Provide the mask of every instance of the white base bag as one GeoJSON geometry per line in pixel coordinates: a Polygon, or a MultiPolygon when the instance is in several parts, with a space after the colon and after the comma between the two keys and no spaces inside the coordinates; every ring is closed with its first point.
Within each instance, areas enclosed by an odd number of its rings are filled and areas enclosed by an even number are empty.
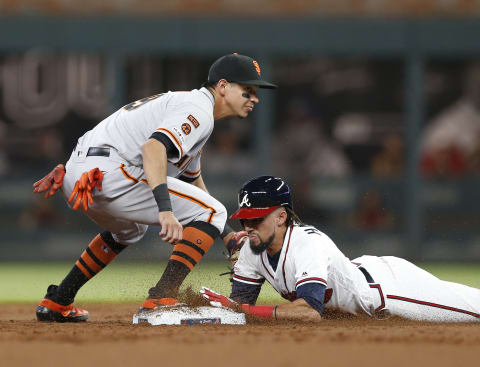
{"type": "Polygon", "coordinates": [[[184,306],[165,306],[149,312],[142,312],[133,316],[133,324],[147,323],[153,325],[184,325],[207,324],[218,324],[241,325],[246,324],[245,314],[234,311],[228,308],[222,308],[207,306],[192,308],[184,306]]]}

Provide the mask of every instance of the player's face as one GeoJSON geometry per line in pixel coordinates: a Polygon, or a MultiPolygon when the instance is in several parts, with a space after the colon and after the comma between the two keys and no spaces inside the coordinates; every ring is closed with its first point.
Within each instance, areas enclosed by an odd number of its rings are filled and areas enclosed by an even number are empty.
{"type": "Polygon", "coordinates": [[[277,212],[275,211],[262,218],[249,219],[243,220],[241,222],[245,231],[247,232],[251,248],[253,253],[259,254],[269,248],[275,238],[276,232],[275,219],[277,212]]]}
{"type": "Polygon", "coordinates": [[[259,101],[257,94],[258,88],[257,86],[246,85],[242,84],[234,83],[228,83],[226,87],[227,91],[225,95],[225,100],[227,105],[230,109],[232,116],[237,116],[243,118],[247,117],[254,107],[259,101]]]}

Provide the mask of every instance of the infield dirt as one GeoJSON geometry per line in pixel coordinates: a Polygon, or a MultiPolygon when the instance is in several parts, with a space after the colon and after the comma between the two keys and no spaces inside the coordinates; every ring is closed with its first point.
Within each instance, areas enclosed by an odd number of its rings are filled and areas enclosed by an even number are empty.
{"type": "Polygon", "coordinates": [[[380,366],[480,366],[480,324],[433,324],[399,320],[373,320],[332,317],[319,325],[288,323],[266,324],[256,320],[244,326],[212,325],[168,326],[132,325],[131,320],[138,304],[120,304],[84,305],[90,312],[90,319],[87,323],[67,324],[38,323],[34,314],[35,304],[1,304],[0,309],[0,366],[137,366],[143,364],[159,366],[363,366],[371,365],[380,366]]]}

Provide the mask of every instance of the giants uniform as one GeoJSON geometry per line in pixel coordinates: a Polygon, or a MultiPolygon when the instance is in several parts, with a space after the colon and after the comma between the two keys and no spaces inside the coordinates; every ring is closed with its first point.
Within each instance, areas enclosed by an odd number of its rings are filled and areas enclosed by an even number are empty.
{"type": "Polygon", "coordinates": [[[86,214],[103,228],[111,232],[115,241],[124,245],[133,244],[142,238],[149,225],[158,225],[158,207],[151,190],[147,184],[142,162],[142,145],[151,137],[155,137],[166,145],[168,152],[177,152],[168,156],[167,181],[173,213],[182,225],[195,221],[201,221],[212,224],[222,233],[226,220],[226,210],[222,204],[200,188],[188,183],[199,177],[201,172],[200,162],[201,150],[213,130],[213,116],[214,98],[207,88],[185,92],[170,92],[145,98],[125,106],[104,120],[81,137],[66,166],[66,174],[62,189],[65,196],[69,195],[81,174],[97,166],[104,174],[102,191],[94,190],[93,195],[94,202],[86,214]]]}
{"type": "Polygon", "coordinates": [[[241,249],[239,258],[234,268],[234,285],[231,297],[240,301],[247,300],[243,296],[249,293],[255,295],[247,302],[254,305],[262,284],[266,279],[283,297],[292,301],[297,299],[297,289],[310,285],[321,285],[324,290],[324,307],[342,311],[357,315],[366,314],[373,317],[388,314],[418,320],[443,322],[480,321],[480,290],[460,284],[443,281],[403,259],[389,256],[385,257],[363,256],[352,261],[345,257],[328,236],[311,226],[292,225],[287,231],[275,270],[270,262],[266,250],[259,255],[254,254],[247,242],[241,249]]]}
{"type": "MultiPolygon", "coordinates": [[[[209,250],[217,236],[225,230],[226,210],[223,205],[200,188],[189,183],[197,181],[202,188],[200,160],[202,148],[213,131],[214,117],[246,116],[259,101],[255,88],[275,89],[275,85],[261,79],[259,63],[246,55],[230,54],[218,58],[210,68],[205,88],[184,92],[171,92],[145,98],[127,105],[107,118],[79,139],[76,147],[66,165],[66,173],[61,164],[34,185],[36,193],[48,190],[47,196],[53,194],[61,185],[64,196],[76,196],[75,209],[82,199],[85,207],[90,198],[86,214],[104,230],[94,238],[59,285],[50,285],[44,298],[36,310],[37,320],[42,321],[71,322],[86,321],[89,312],[73,306],[74,298],[81,287],[116,258],[127,246],[136,242],[143,237],[149,225],[159,225],[159,217],[165,218],[166,227],[161,234],[165,239],[175,243],[171,256],[158,283],[148,291],[148,298],[143,302],[139,312],[149,312],[157,307],[177,303],[175,298],[184,279],[209,250]],[[161,143],[166,149],[166,184],[156,184],[152,191],[148,184],[143,165],[143,149],[149,161],[154,161],[153,152],[163,150],[161,143]],[[171,206],[173,213],[159,214],[171,206]],[[94,182],[93,203],[89,196],[94,182]],[[180,238],[180,227],[175,218],[183,225],[180,238]],[[231,103],[224,103],[228,97],[231,103]]],[[[157,172],[156,177],[162,179],[164,172],[157,172]]],[[[161,164],[165,164],[163,152],[161,164]]]]}

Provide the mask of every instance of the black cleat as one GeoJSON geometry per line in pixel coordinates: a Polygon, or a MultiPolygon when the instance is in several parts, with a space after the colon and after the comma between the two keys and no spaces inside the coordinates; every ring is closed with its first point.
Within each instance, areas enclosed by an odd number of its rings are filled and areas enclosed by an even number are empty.
{"type": "Polygon", "coordinates": [[[88,311],[76,307],[71,304],[67,305],[63,305],[50,299],[55,297],[57,286],[53,285],[48,287],[47,294],[36,309],[37,320],[44,322],[82,322],[87,320],[89,315],[88,311]]]}

